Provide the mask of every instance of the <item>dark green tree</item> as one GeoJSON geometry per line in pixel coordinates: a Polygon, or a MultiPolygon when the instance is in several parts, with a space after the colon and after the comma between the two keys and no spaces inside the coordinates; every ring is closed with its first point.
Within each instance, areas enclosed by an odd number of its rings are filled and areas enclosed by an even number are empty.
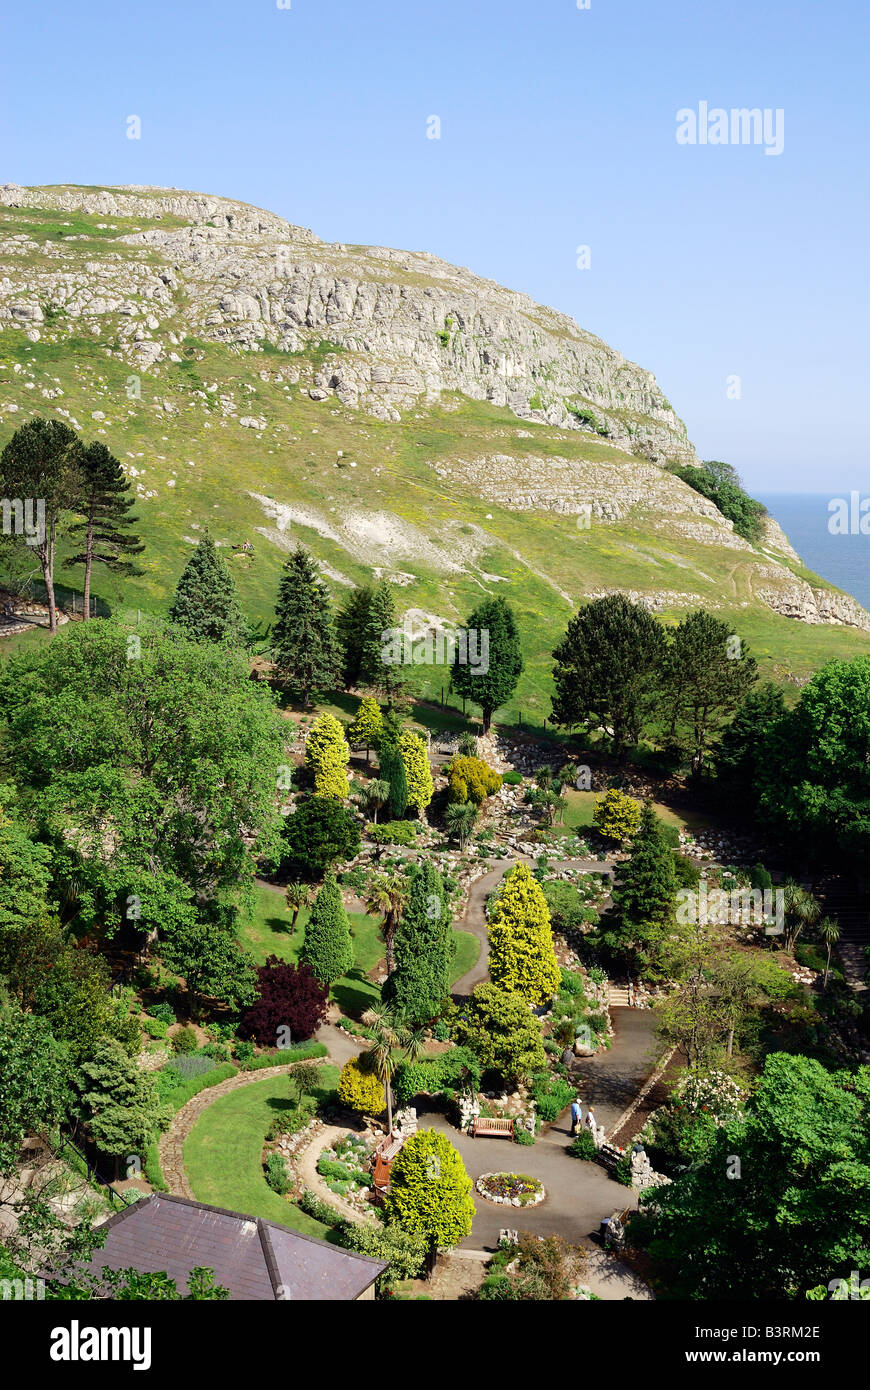
{"type": "Polygon", "coordinates": [[[428,1023],[440,1013],[449,994],[450,970],[455,952],[451,914],[442,876],[428,859],[413,869],[410,875],[410,891],[393,939],[394,970],[384,985],[384,999],[394,1003],[397,1011],[416,1028],[428,1023]]]}
{"type": "Polygon", "coordinates": [[[336,617],[336,631],[341,653],[342,677],[345,689],[355,688],[361,683],[366,633],[368,629],[372,597],[372,586],[364,586],[352,590],[347,596],[336,617]]]}
{"type": "Polygon", "coordinates": [[[391,708],[404,686],[403,669],[404,651],[399,652],[398,617],[392,586],[385,580],[381,580],[372,591],[361,636],[359,683],[381,693],[385,699],[387,706],[391,708]]]}
{"type": "Polygon", "coordinates": [[[285,855],[280,867],[281,874],[307,881],[320,879],[332,865],[352,858],[359,852],[361,839],[358,822],[351,811],[332,798],[315,796],[304,801],[285,821],[283,836],[285,855]]]}
{"type": "Polygon", "coordinates": [[[388,710],[384,718],[381,732],[378,739],[379,779],[387,783],[389,787],[389,811],[393,819],[403,818],[408,805],[408,786],[407,775],[399,744],[402,728],[401,721],[395,711],[388,710]]]}
{"type": "Polygon", "coordinates": [[[311,555],[301,545],[288,555],[281,575],[272,640],[276,671],[291,692],[300,699],[306,708],[310,707],[312,694],[331,689],[339,677],[339,651],[333,624],[329,594],[311,555]]]}
{"type": "Polygon", "coordinates": [[[239,647],[245,638],[246,627],[233,580],[207,530],[188,561],[179,580],[169,612],[169,618],[188,638],[197,642],[239,647]]]}
{"type": "Polygon", "coordinates": [[[743,698],[732,719],[722,732],[714,756],[714,763],[722,796],[731,804],[737,803],[746,808],[754,808],[756,800],[756,781],[762,749],[770,730],[787,714],[783,690],[770,681],[750,691],[743,698]]]}
{"type": "Polygon", "coordinates": [[[304,942],[300,955],[300,961],[306,964],[321,983],[329,985],[349,972],[354,962],[354,953],[349,921],[336,880],[329,875],[317,893],[305,930],[304,942]]]}
{"type": "Polygon", "coordinates": [[[629,745],[637,744],[652,718],[659,696],[666,641],[660,623],[641,605],[635,604],[620,593],[589,602],[570,620],[565,637],[555,651],[553,717],[555,724],[589,733],[603,726],[611,738],[614,751],[622,757],[629,745]]]}
{"type": "Polygon", "coordinates": [[[190,918],[176,926],[162,944],[161,951],[164,962],[185,979],[192,1015],[198,1018],[203,997],[208,995],[235,1010],[249,1005],[256,995],[256,976],[252,960],[238,943],[228,923],[190,918]]]}
{"type": "Polygon", "coordinates": [[[130,483],[119,462],[102,442],[93,442],[84,449],[79,457],[83,483],[78,509],[83,518],[69,526],[69,533],[80,548],[64,560],[64,567],[84,567],[83,596],[83,616],[86,621],[90,618],[90,600],[92,569],[94,564],[103,564],[110,572],[129,576],[143,574],[133,559],[146,549],[131,528],[137,519],[129,514],[134,504],[130,483]]]}
{"type": "Polygon", "coordinates": [[[744,643],[727,624],[702,608],[687,615],[676,628],[665,656],[663,670],[663,708],[669,720],[672,738],[680,728],[687,731],[692,770],[697,776],[702,770],[709,741],[722,727],[726,717],[735,710],[757,679],[757,664],[744,643]]]}
{"type": "Polygon", "coordinates": [[[799,844],[802,858],[832,853],[852,860],[865,859],[870,852],[870,657],[859,656],[850,661],[832,660],[816,672],[802,691],[795,707],[772,725],[758,754],[756,780],[759,793],[758,820],[792,845],[799,844]]]}
{"type": "Polygon", "coordinates": [[[487,598],[469,615],[465,625],[465,652],[458,646],[451,671],[451,687],[465,698],[481,706],[484,733],[489,731],[494,711],[508,703],[513,695],[524,665],[517,624],[512,610],[504,598],[487,598]]]}
{"type": "Polygon", "coordinates": [[[27,1135],[43,1133],[67,1119],[71,1102],[69,1061],[66,1048],[55,1039],[47,1020],[10,1009],[0,1013],[0,1176],[9,1176],[15,1170],[22,1141],[27,1135]]]}
{"type": "Polygon", "coordinates": [[[645,1238],[670,1297],[709,1300],[736,1299],[771,1300],[800,1297],[806,1287],[868,1268],[870,1253],[870,1068],[833,1072],[807,1057],[776,1053],[767,1057],[762,1078],[746,1106],[745,1116],[721,1126],[704,1161],[670,1184],[640,1198],[649,1211],[641,1226],[651,1228],[645,1238]]]}
{"type": "Polygon", "coordinates": [[[639,827],[632,841],[630,855],[616,865],[612,891],[613,905],[600,921],[601,939],[610,954],[618,961],[643,976],[657,973],[661,948],[670,941],[669,932],[677,901],[678,884],[673,850],[667,841],[661,823],[647,802],[643,808],[639,827]]]}
{"type": "Polygon", "coordinates": [[[34,417],[19,428],[8,442],[0,455],[0,495],[11,507],[16,502],[21,505],[23,526],[34,534],[21,536],[22,544],[29,544],[39,559],[47,596],[50,634],[56,633],[58,625],[54,583],[56,546],[57,538],[81,503],[83,480],[80,464],[82,445],[75,431],[61,421],[34,417]],[[40,506],[45,509],[42,519],[38,510],[40,506]]]}

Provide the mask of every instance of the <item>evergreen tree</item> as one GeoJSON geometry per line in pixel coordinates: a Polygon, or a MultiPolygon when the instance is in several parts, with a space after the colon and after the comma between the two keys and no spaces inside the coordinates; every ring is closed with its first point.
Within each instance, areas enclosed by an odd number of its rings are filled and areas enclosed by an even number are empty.
{"type": "Polygon", "coordinates": [[[394,1003],[397,1011],[413,1026],[423,1026],[439,1014],[449,993],[450,969],[455,951],[451,916],[442,876],[429,860],[412,870],[408,899],[397,926],[393,942],[394,970],[384,985],[384,998],[394,1003]]]}
{"type": "Polygon", "coordinates": [[[626,924],[649,921],[663,924],[670,920],[676,906],[677,884],[673,851],[663,836],[661,823],[650,805],[646,802],[642,809],[639,828],[633,839],[629,857],[619,862],[616,867],[612,892],[612,898],[621,921],[626,924]]]}
{"type": "Polygon", "coordinates": [[[191,640],[230,646],[241,646],[246,630],[234,583],[207,530],[182,572],[168,616],[191,640]]]}
{"type": "Polygon", "coordinates": [[[369,623],[372,595],[371,585],[352,590],[346,598],[336,617],[336,630],[341,653],[343,683],[346,689],[356,688],[361,682],[365,636],[369,623]]]}
{"type": "Polygon", "coordinates": [[[131,576],[144,573],[135,563],[133,557],[142,553],[145,548],[137,535],[130,530],[137,519],[129,514],[134,504],[130,484],[120,463],[102,442],[94,442],[81,451],[80,464],[83,479],[82,494],[79,506],[83,519],[72,524],[68,530],[82,544],[78,552],[66,558],[63,563],[68,567],[84,566],[83,599],[83,618],[89,620],[92,568],[95,563],[102,564],[113,573],[131,576]]]}
{"type": "Polygon", "coordinates": [[[398,617],[392,587],[385,579],[377,584],[372,592],[361,635],[359,681],[384,695],[390,709],[403,687],[402,662],[392,660],[390,648],[400,645],[391,638],[398,633],[398,617]]]}
{"type": "Polygon", "coordinates": [[[484,733],[489,732],[493,713],[511,699],[524,666],[517,625],[513,612],[504,598],[488,598],[469,615],[465,625],[467,640],[465,654],[461,649],[456,652],[451,672],[451,689],[481,706],[484,733]]]}
{"type": "Polygon", "coordinates": [[[658,703],[666,641],[660,623],[641,605],[635,604],[620,593],[589,602],[570,620],[565,638],[555,650],[553,720],[556,724],[589,732],[603,725],[610,735],[615,752],[621,757],[630,744],[637,744],[658,703]]]}
{"type": "Polygon", "coordinates": [[[326,878],[315,899],[305,930],[304,942],[299,959],[309,966],[312,972],[323,984],[330,985],[347,973],[353,965],[354,957],[349,921],[336,880],[331,876],[326,878]]]}
{"type": "Polygon", "coordinates": [[[106,1040],[97,1046],[92,1058],[80,1063],[78,1085],[81,1091],[82,1115],[97,1148],[117,1159],[135,1154],[142,1158],[157,1129],[161,1127],[161,1107],[152,1074],[142,1070],[135,1059],[128,1056],[116,1041],[106,1040]]]}
{"type": "Polygon", "coordinates": [[[383,716],[378,701],[371,697],[363,697],[357,709],[355,717],[347,730],[347,737],[350,744],[366,746],[366,764],[368,767],[371,748],[377,745],[383,729],[383,716]]]}
{"type": "Polygon", "coordinates": [[[554,951],[550,916],[543,890],[526,865],[518,863],[505,876],[489,923],[490,979],[500,990],[518,993],[530,1004],[538,1005],[551,998],[559,988],[560,974],[554,951]]]}
{"type": "Polygon", "coordinates": [[[408,803],[408,785],[406,771],[400,748],[400,741],[403,733],[401,722],[395,712],[389,710],[384,719],[378,747],[379,757],[379,779],[388,782],[390,789],[389,802],[390,814],[395,820],[404,816],[408,803]]]}
{"type": "Polygon", "coordinates": [[[280,580],[275,621],[272,633],[273,651],[277,673],[296,697],[300,698],[307,709],[310,705],[312,693],[331,689],[339,677],[339,649],[333,625],[329,595],[311,555],[300,544],[286,559],[280,580]]]}
{"type": "Polygon", "coordinates": [[[407,804],[422,813],[431,801],[434,794],[434,783],[431,772],[426,742],[420,735],[411,730],[404,730],[399,739],[399,752],[406,776],[407,792],[407,804]]]}
{"type": "Polygon", "coordinates": [[[392,1167],[390,1189],[385,1210],[387,1225],[396,1224],[412,1234],[421,1234],[428,1239],[433,1258],[439,1248],[457,1245],[470,1233],[475,1210],[472,1195],[472,1184],[459,1153],[444,1135],[434,1130],[421,1130],[406,1140],[392,1167]]]}
{"type": "Polygon", "coordinates": [[[305,765],[314,772],[314,790],[316,796],[329,796],[344,800],[350,794],[346,771],[349,762],[350,752],[342,726],[336,718],[328,712],[324,712],[314,721],[305,746],[305,765]]]}

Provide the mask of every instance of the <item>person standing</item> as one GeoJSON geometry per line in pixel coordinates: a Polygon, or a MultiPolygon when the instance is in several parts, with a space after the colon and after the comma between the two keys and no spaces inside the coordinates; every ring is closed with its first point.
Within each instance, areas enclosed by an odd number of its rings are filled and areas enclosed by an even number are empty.
{"type": "Polygon", "coordinates": [[[587,1110],[584,1123],[593,1135],[595,1135],[597,1124],[594,1114],[593,1107],[590,1105],[587,1110]]]}
{"type": "Polygon", "coordinates": [[[582,1105],[579,1095],[572,1101],[571,1108],[571,1136],[576,1137],[580,1123],[582,1112],[582,1105]]]}

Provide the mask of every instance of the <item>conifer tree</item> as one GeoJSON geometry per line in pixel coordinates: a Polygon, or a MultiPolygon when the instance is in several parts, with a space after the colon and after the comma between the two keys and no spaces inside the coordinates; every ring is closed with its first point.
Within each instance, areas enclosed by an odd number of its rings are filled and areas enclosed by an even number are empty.
{"type": "Polygon", "coordinates": [[[347,596],[336,617],[336,630],[341,653],[342,677],[345,689],[355,688],[360,682],[365,634],[368,626],[372,596],[372,586],[364,586],[353,590],[347,596]]]}
{"type": "Polygon", "coordinates": [[[406,773],[407,791],[407,804],[421,812],[429,805],[434,794],[434,784],[429,763],[428,751],[424,739],[412,730],[404,730],[399,739],[399,753],[406,773]]]}
{"type": "Polygon", "coordinates": [[[95,563],[102,564],[113,573],[128,575],[143,574],[133,560],[145,548],[136,534],[130,530],[137,519],[129,514],[134,504],[130,484],[120,463],[102,442],[95,442],[83,449],[79,462],[82,478],[81,496],[79,506],[83,519],[72,524],[69,529],[81,548],[63,561],[66,567],[84,566],[83,595],[83,618],[89,620],[92,568],[95,563]]]}
{"type": "Polygon", "coordinates": [[[425,861],[412,871],[409,896],[395,933],[393,944],[394,969],[384,986],[384,998],[395,1004],[396,1010],[413,1026],[422,1026],[438,1015],[449,993],[450,969],[455,951],[451,916],[442,876],[431,862],[425,861]]]}
{"type": "Polygon", "coordinates": [[[276,607],[276,619],[272,633],[273,652],[277,673],[296,697],[300,698],[306,708],[310,707],[312,694],[331,689],[339,677],[339,650],[334,628],[328,591],[319,574],[312,556],[301,545],[288,555],[282,571],[276,607]]]}
{"type": "Polygon", "coordinates": [[[309,966],[312,972],[323,984],[330,985],[349,971],[355,961],[349,921],[336,880],[330,874],[317,893],[306,927],[300,960],[309,966]]]}
{"type": "Polygon", "coordinates": [[[350,755],[349,747],[345,739],[342,726],[336,718],[328,712],[324,712],[314,721],[305,746],[305,766],[313,771],[315,795],[335,797],[344,800],[350,795],[346,771],[350,755]]]}
{"type": "Polygon", "coordinates": [[[390,709],[403,687],[402,662],[389,659],[391,643],[390,634],[398,633],[398,617],[392,587],[386,580],[382,580],[373,589],[369,603],[362,634],[359,677],[360,683],[382,693],[390,709]]]}
{"type": "Polygon", "coordinates": [[[678,887],[673,853],[663,836],[661,824],[650,804],[646,802],[642,809],[639,828],[634,836],[629,857],[616,865],[612,896],[617,912],[624,923],[654,922],[665,923],[671,918],[675,907],[678,887]]]}
{"type": "Polygon", "coordinates": [[[400,749],[400,740],[403,733],[400,718],[392,711],[388,711],[384,718],[382,731],[379,741],[379,777],[388,783],[390,788],[389,804],[391,816],[396,819],[404,816],[408,803],[408,786],[406,770],[400,749]]]}
{"type": "Polygon", "coordinates": [[[234,583],[207,530],[182,572],[168,616],[191,640],[230,646],[241,646],[245,633],[245,625],[234,583]]]}
{"type": "Polygon", "coordinates": [[[555,956],[549,910],[541,887],[526,865],[518,863],[506,874],[489,923],[490,979],[499,989],[519,993],[529,1004],[538,1005],[551,998],[559,990],[560,974],[555,956]]]}
{"type": "Polygon", "coordinates": [[[96,1147],[117,1159],[132,1153],[143,1156],[161,1122],[161,1107],[152,1075],[143,1071],[115,1039],[105,1039],[98,1043],[91,1058],[81,1063],[78,1085],[81,1091],[82,1114],[96,1147]]]}
{"type": "Polygon", "coordinates": [[[511,699],[524,666],[517,624],[512,610],[503,597],[485,599],[469,616],[466,622],[466,651],[457,650],[451,672],[451,688],[467,699],[481,706],[484,733],[489,732],[493,713],[511,699]]]}
{"type": "Polygon", "coordinates": [[[362,744],[366,750],[366,763],[368,767],[371,748],[377,745],[383,729],[383,716],[377,700],[372,697],[363,697],[357,709],[355,717],[347,730],[347,736],[349,743],[357,745],[362,744]]]}

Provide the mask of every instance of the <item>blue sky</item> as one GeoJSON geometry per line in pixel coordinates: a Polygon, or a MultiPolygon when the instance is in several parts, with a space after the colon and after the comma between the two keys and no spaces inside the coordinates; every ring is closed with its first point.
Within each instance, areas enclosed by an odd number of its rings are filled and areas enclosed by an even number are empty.
{"type": "Polygon", "coordinates": [[[7,10],[0,36],[1,178],[24,183],[153,183],[225,194],[269,208],[331,240],[426,249],[554,305],[655,373],[703,456],[728,459],[757,491],[866,487],[868,132],[867,66],[870,12],[863,0],[591,0],[587,11],[571,0],[292,0],[288,10],[271,0],[44,0],[7,10]],[[678,146],[676,112],[705,100],[713,107],[784,109],[783,154],[769,157],[759,146],[678,146]],[[142,140],[126,139],[126,117],[142,118],[142,140]],[[591,247],[591,269],[577,270],[576,246],[591,247]],[[430,115],[441,117],[441,140],[425,138],[430,115]],[[727,378],[740,377],[740,399],[728,399],[727,378]]]}

